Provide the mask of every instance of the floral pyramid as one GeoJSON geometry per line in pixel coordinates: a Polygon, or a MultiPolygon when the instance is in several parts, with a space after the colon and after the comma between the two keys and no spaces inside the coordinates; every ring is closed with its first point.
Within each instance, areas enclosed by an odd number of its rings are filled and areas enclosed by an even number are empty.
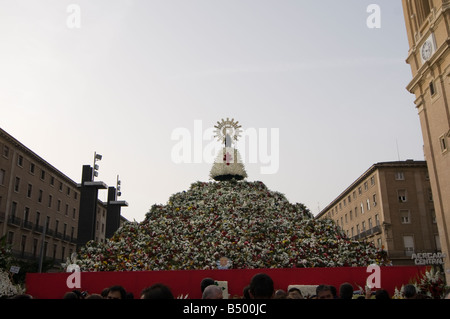
{"type": "Polygon", "coordinates": [[[219,269],[219,259],[226,256],[232,268],[276,268],[311,267],[366,266],[373,263],[383,264],[387,263],[384,252],[376,249],[372,243],[351,240],[330,220],[316,220],[303,204],[291,204],[282,193],[271,191],[260,181],[253,182],[232,180],[228,181],[197,182],[192,184],[189,190],[177,193],[171,196],[166,205],[153,205],[143,222],[127,222],[105,243],[90,242],[79,251],[78,263],[83,271],[162,270],[219,269]]]}

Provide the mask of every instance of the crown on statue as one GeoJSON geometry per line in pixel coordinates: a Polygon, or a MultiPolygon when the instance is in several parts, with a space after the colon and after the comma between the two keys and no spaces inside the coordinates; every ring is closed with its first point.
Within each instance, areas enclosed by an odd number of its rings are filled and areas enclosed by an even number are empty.
{"type": "Polygon", "coordinates": [[[226,120],[222,119],[220,123],[218,120],[217,125],[213,126],[216,128],[216,135],[213,137],[218,138],[218,140],[226,145],[226,147],[229,147],[238,140],[242,131],[238,121],[235,122],[233,117],[230,122],[229,118],[228,117],[226,120]]]}

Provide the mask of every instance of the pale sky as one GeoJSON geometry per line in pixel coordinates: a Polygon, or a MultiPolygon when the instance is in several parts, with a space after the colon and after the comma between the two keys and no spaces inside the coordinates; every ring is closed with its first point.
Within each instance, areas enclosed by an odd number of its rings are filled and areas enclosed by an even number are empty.
{"type": "MultiPolygon", "coordinates": [[[[94,151],[102,155],[98,179],[113,187],[119,174],[122,184],[122,197],[130,205],[122,210],[123,217],[141,222],[152,204],[165,204],[172,194],[185,190],[195,181],[208,181],[211,166],[197,151],[204,152],[211,141],[200,136],[223,118],[235,118],[244,129],[258,133],[257,156],[256,163],[245,163],[249,181],[260,180],[272,190],[284,193],[289,201],[303,203],[316,215],[374,163],[408,159],[423,160],[423,142],[414,97],[405,88],[411,79],[410,67],[405,62],[408,48],[401,1],[329,0],[121,0],[52,0],[0,0],[0,127],[76,182],[80,182],[82,165],[93,163],[94,151]],[[174,148],[181,146],[181,138],[174,139],[174,132],[189,132],[191,139],[191,161],[179,163],[173,156],[174,148]],[[380,7],[380,28],[368,28],[366,19],[373,13],[366,10],[371,3],[380,7]],[[273,152],[270,164],[262,155],[278,149],[279,155],[273,152]],[[270,132],[277,131],[278,136],[272,144],[270,132]],[[262,169],[271,165],[274,172],[264,173],[262,169]]],[[[102,191],[99,198],[106,201],[106,191],[102,191]]]]}

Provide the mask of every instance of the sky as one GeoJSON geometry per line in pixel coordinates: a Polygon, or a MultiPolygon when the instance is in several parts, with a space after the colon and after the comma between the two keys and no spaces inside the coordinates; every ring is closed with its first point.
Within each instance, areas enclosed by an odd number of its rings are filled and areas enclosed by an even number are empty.
{"type": "MultiPolygon", "coordinates": [[[[208,181],[214,148],[222,145],[211,136],[215,125],[226,118],[237,120],[244,133],[236,147],[241,152],[249,181],[262,181],[270,189],[284,194],[291,203],[303,203],[316,215],[371,166],[378,162],[412,159],[424,160],[422,134],[413,95],[405,89],[412,78],[410,68],[406,61],[408,46],[401,1],[383,0],[275,0],[39,0],[0,0],[0,127],[76,182],[81,182],[82,165],[93,165],[94,151],[102,155],[97,180],[114,187],[119,174],[123,199],[130,205],[122,209],[122,215],[129,220],[142,221],[152,204],[166,204],[171,195],[187,189],[196,181],[208,181]]],[[[106,191],[100,191],[99,199],[106,201],[106,191]]]]}

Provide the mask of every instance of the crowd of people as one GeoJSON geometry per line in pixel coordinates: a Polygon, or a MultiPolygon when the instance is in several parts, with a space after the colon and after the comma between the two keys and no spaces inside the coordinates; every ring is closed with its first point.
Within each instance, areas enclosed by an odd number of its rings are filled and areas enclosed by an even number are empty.
{"type": "MultiPolygon", "coordinates": [[[[252,277],[248,286],[244,287],[241,297],[236,295],[231,298],[236,299],[380,299],[385,300],[393,298],[385,289],[377,289],[375,292],[368,288],[364,291],[358,290],[355,291],[353,286],[347,282],[342,283],[338,290],[334,285],[321,284],[317,286],[313,295],[304,295],[300,289],[296,287],[292,287],[287,290],[279,289],[275,290],[273,279],[268,275],[264,273],[258,273],[252,277]]],[[[65,293],[61,299],[176,299],[169,287],[162,283],[156,283],[141,290],[139,297],[130,292],[127,292],[123,286],[115,285],[105,288],[99,293],[90,293],[86,291],[73,290],[65,293]]],[[[223,288],[218,286],[216,281],[211,278],[204,278],[200,284],[202,299],[224,299],[223,288]]],[[[402,299],[423,299],[430,298],[419,293],[414,285],[408,284],[404,286],[402,293],[402,299]]],[[[27,294],[22,294],[13,297],[10,299],[32,299],[33,297],[27,294]]],[[[445,299],[450,299],[450,291],[447,291],[445,299]]]]}

